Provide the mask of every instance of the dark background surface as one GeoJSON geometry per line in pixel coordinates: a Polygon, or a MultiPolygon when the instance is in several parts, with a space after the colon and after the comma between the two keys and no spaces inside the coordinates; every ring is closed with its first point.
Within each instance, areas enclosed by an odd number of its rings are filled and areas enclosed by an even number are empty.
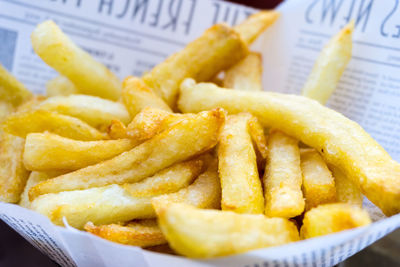
{"type": "MultiPolygon", "coordinates": [[[[36,249],[21,236],[3,222],[0,220],[0,267],[11,267],[27,266],[32,267],[52,267],[59,266],[36,249]]],[[[369,267],[375,266],[384,267],[391,267],[400,266],[400,230],[397,231],[370,246],[352,257],[339,266],[346,267],[360,266],[369,267]]],[[[242,1],[234,0],[230,2],[240,3],[259,8],[272,8],[278,4],[281,0],[254,0],[242,1]]]]}

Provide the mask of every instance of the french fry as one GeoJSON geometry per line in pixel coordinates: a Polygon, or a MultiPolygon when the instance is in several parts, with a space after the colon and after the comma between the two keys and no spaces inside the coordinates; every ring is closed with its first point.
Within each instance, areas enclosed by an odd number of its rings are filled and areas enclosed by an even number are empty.
{"type": "Polygon", "coordinates": [[[334,177],[336,189],[336,197],[338,202],[347,203],[359,206],[360,207],[362,206],[363,198],[363,197],[360,191],[357,186],[340,171],[337,167],[331,166],[332,173],[334,177]]]}
{"type": "Polygon", "coordinates": [[[46,96],[50,97],[57,96],[67,96],[73,94],[79,94],[79,91],[71,81],[67,78],[63,76],[58,76],[46,82],[46,96]]]}
{"type": "Polygon", "coordinates": [[[120,96],[121,92],[121,83],[117,77],[102,64],[93,59],[89,54],[80,48],[68,38],[54,22],[48,20],[36,26],[31,36],[32,46],[34,50],[42,59],[45,62],[71,81],[79,91],[85,94],[94,95],[113,100],[117,100],[120,96]]]}
{"type": "Polygon", "coordinates": [[[211,109],[215,107],[222,107],[232,114],[243,112],[249,112],[256,116],[264,127],[276,128],[312,147],[319,151],[327,163],[339,167],[361,190],[363,194],[389,216],[400,212],[400,164],[394,161],[386,151],[368,134],[357,124],[335,111],[325,107],[315,101],[305,97],[268,92],[252,92],[222,89],[210,83],[204,83],[196,84],[193,80],[189,79],[182,83],[179,104],[180,111],[186,112],[197,112],[211,109]]]}
{"type": "Polygon", "coordinates": [[[31,199],[43,194],[82,189],[107,185],[115,183],[119,184],[137,182],[175,163],[202,153],[210,149],[216,145],[219,131],[223,124],[225,119],[225,113],[221,108],[207,112],[202,112],[190,118],[181,121],[172,127],[155,136],[151,139],[132,149],[112,159],[55,178],[41,183],[32,188],[29,193],[31,199]]]}
{"type": "Polygon", "coordinates": [[[234,28],[240,35],[247,45],[249,45],[255,41],[259,35],[260,35],[279,18],[280,14],[279,12],[272,10],[265,10],[256,13],[252,15],[242,23],[234,27],[234,28]]]}
{"type": "Polygon", "coordinates": [[[268,140],[268,153],[266,170],[263,177],[265,200],[265,214],[269,217],[276,217],[291,218],[300,215],[304,211],[305,203],[301,189],[302,179],[300,165],[300,154],[297,140],[290,137],[279,131],[274,130],[270,132],[268,140]]]}
{"type": "Polygon", "coordinates": [[[28,100],[32,97],[32,93],[26,89],[24,85],[20,82],[11,74],[0,64],[0,100],[11,104],[15,107],[19,106],[19,105],[28,100]]]}
{"type": "Polygon", "coordinates": [[[93,96],[85,95],[71,95],[67,96],[59,96],[51,97],[42,102],[38,107],[38,109],[49,111],[78,118],[92,126],[98,129],[105,129],[110,124],[113,119],[117,119],[126,124],[130,123],[130,116],[123,104],[93,96]]]}
{"type": "Polygon", "coordinates": [[[169,106],[165,103],[163,99],[155,93],[139,78],[128,76],[123,82],[122,97],[123,103],[124,103],[132,118],[138,114],[141,110],[147,107],[160,109],[165,111],[172,112],[169,106]]]}
{"type": "Polygon", "coordinates": [[[258,91],[262,91],[262,57],[260,53],[254,52],[250,52],[246,57],[234,65],[229,69],[225,72],[225,76],[223,82],[223,87],[241,90],[258,91]]]}
{"type": "Polygon", "coordinates": [[[367,225],[371,223],[371,220],[367,212],[356,206],[343,203],[336,203],[332,204],[324,204],[312,209],[305,213],[301,230],[301,237],[304,239],[316,237],[333,233],[353,228],[367,225]]]}
{"type": "Polygon", "coordinates": [[[15,110],[14,106],[10,103],[5,101],[0,101],[0,123],[2,123],[9,115],[15,111],[15,110]]]}
{"type": "Polygon", "coordinates": [[[228,116],[227,120],[220,136],[220,140],[218,146],[218,151],[219,173],[221,181],[222,195],[221,206],[222,210],[230,210],[239,213],[263,213],[264,209],[264,200],[262,191],[262,187],[257,168],[256,156],[249,130],[249,121],[252,117],[250,114],[244,113],[242,114],[228,116]]]}
{"type": "Polygon", "coordinates": [[[175,108],[180,83],[186,78],[192,78],[198,81],[208,81],[221,71],[228,68],[247,55],[248,51],[246,44],[241,39],[238,33],[233,29],[223,24],[216,24],[204,32],[202,36],[190,43],[182,50],[172,55],[166,60],[155,67],[148,73],[143,76],[143,81],[165,100],[170,107],[175,108]]]}
{"type": "Polygon", "coordinates": [[[27,134],[48,131],[68,138],[86,141],[106,139],[106,136],[94,128],[77,118],[43,110],[32,110],[34,111],[19,112],[11,115],[4,123],[4,129],[5,131],[23,138],[25,138],[27,134]]]}
{"type": "Polygon", "coordinates": [[[173,249],[184,256],[196,258],[208,258],[228,255],[245,252],[249,250],[281,245],[299,240],[299,236],[297,228],[295,224],[286,219],[280,218],[268,218],[263,215],[245,214],[239,214],[229,211],[207,210],[200,209],[183,203],[173,203],[160,209],[158,216],[159,225],[168,242],[173,249]]]}
{"type": "Polygon", "coordinates": [[[130,222],[125,225],[115,224],[96,226],[92,222],[87,223],[84,227],[85,230],[95,235],[108,240],[114,242],[126,245],[131,245],[135,246],[146,247],[164,244],[167,242],[161,231],[161,230],[158,226],[157,221],[153,219],[149,219],[145,220],[138,220],[130,222]]]}
{"type": "Polygon", "coordinates": [[[41,171],[70,170],[75,170],[89,166],[114,157],[135,147],[139,142],[129,139],[108,140],[90,141],[83,141],[75,140],[48,133],[31,133],[26,136],[25,148],[23,156],[25,167],[30,170],[41,171]]]}
{"type": "Polygon", "coordinates": [[[122,139],[127,138],[127,129],[125,125],[125,124],[118,120],[113,119],[110,124],[107,128],[107,133],[111,139],[122,139]]]}
{"type": "Polygon", "coordinates": [[[318,101],[323,104],[325,104],[335,89],[347,65],[351,58],[352,50],[352,33],[354,29],[354,21],[352,21],[330,40],[328,44],[324,47],[316,61],[309,77],[302,90],[302,94],[318,101]]]}
{"type": "Polygon", "coordinates": [[[302,186],[306,204],[305,209],[308,210],[322,204],[331,203],[336,202],[336,191],[334,178],[333,178],[331,173],[320,154],[313,149],[306,149],[301,152],[301,170],[303,178],[303,182],[302,186]]]}

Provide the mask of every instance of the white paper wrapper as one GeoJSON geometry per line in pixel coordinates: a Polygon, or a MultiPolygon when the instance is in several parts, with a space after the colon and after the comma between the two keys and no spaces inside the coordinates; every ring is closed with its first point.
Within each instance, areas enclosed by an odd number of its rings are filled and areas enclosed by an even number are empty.
{"type": "MultiPolygon", "coordinates": [[[[354,37],[353,57],[337,89],[328,105],[361,124],[396,160],[400,160],[400,95],[397,90],[400,86],[400,49],[396,48],[396,41],[400,36],[394,14],[398,9],[397,1],[380,1],[379,6],[372,1],[349,1],[289,0],[279,7],[282,13],[281,19],[253,47],[263,53],[264,63],[264,90],[292,93],[299,93],[318,53],[326,41],[353,17],[357,24],[354,37]]],[[[122,78],[127,75],[140,75],[199,35],[202,31],[216,22],[225,21],[230,24],[238,23],[255,10],[250,8],[218,1],[173,0],[125,1],[42,1],[35,3],[27,0],[22,2],[0,1],[0,61],[34,92],[43,92],[45,82],[57,74],[44,64],[32,51],[29,38],[31,32],[37,23],[50,18],[56,21],[72,39],[115,72],[122,78]]],[[[253,251],[245,254],[209,260],[194,260],[147,251],[136,247],[115,244],[67,226],[63,228],[53,225],[46,217],[15,205],[0,203],[0,218],[41,251],[63,266],[191,266],[195,267],[212,266],[264,267],[271,266],[332,266],[346,259],[400,226],[400,214],[386,219],[370,201],[365,201],[364,205],[375,222],[369,226],[278,247],[253,251]]]]}

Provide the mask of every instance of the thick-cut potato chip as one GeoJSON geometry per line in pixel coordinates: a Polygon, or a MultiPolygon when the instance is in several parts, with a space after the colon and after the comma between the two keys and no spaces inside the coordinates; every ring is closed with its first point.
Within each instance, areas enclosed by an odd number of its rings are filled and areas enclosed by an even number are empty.
{"type": "Polygon", "coordinates": [[[122,139],[127,138],[127,129],[125,125],[125,124],[118,120],[115,120],[113,119],[110,124],[107,128],[107,133],[111,139],[122,139]]]}
{"type": "Polygon", "coordinates": [[[153,92],[151,88],[143,82],[140,78],[129,76],[123,81],[122,98],[124,104],[132,117],[136,116],[141,110],[147,107],[159,109],[166,111],[172,112],[169,106],[165,103],[163,99],[154,92],[153,92]]]}
{"type": "Polygon", "coordinates": [[[69,39],[53,21],[46,21],[36,26],[31,36],[32,45],[35,52],[50,66],[69,79],[76,87],[79,91],[85,94],[93,95],[114,100],[119,98],[121,91],[121,83],[117,77],[102,64],[93,59],[90,55],[79,47],[69,39]]]}
{"type": "Polygon", "coordinates": [[[48,131],[68,138],[86,141],[106,139],[106,135],[101,133],[96,129],[77,118],[43,110],[32,110],[34,111],[19,112],[11,115],[4,123],[4,130],[12,134],[25,138],[28,133],[35,133],[48,131]]]}
{"type": "Polygon", "coordinates": [[[301,237],[304,239],[330,234],[348,229],[367,225],[371,223],[371,219],[366,211],[354,205],[342,203],[334,203],[332,204],[324,204],[312,209],[305,213],[301,230],[301,237]]]}
{"type": "Polygon", "coordinates": [[[32,93],[26,89],[24,85],[20,82],[11,74],[0,64],[0,100],[12,104],[15,108],[32,97],[32,93]]]}
{"type": "Polygon", "coordinates": [[[306,204],[305,209],[308,210],[321,204],[332,203],[336,201],[336,193],[335,182],[330,171],[327,166],[320,154],[313,149],[308,149],[301,151],[301,171],[303,178],[303,182],[302,186],[306,204]]]}
{"type": "Polygon", "coordinates": [[[274,130],[270,132],[268,140],[268,153],[266,170],[263,177],[265,200],[265,214],[269,217],[276,217],[291,218],[300,215],[304,210],[305,204],[301,188],[302,180],[300,164],[300,154],[297,140],[290,137],[279,131],[274,130]]]}
{"type": "Polygon", "coordinates": [[[260,53],[252,52],[243,59],[237,63],[225,72],[225,76],[223,82],[223,87],[235,89],[239,90],[258,91],[262,91],[262,57],[260,53]]]}
{"type": "Polygon", "coordinates": [[[78,118],[92,126],[99,129],[105,129],[110,124],[113,119],[117,119],[126,124],[130,123],[130,116],[123,104],[93,96],[85,95],[71,95],[67,96],[59,96],[51,97],[42,102],[38,107],[38,109],[46,110],[78,118]]]}
{"type": "Polygon", "coordinates": [[[248,50],[246,45],[235,30],[228,26],[223,24],[216,24],[204,32],[202,36],[190,43],[182,50],[172,55],[166,60],[155,67],[148,73],[143,76],[144,82],[148,85],[160,96],[165,100],[170,107],[175,108],[180,83],[186,78],[192,78],[198,81],[208,81],[221,71],[228,68],[247,55],[248,50]]]}
{"type": "Polygon", "coordinates": [[[196,84],[193,80],[189,79],[182,83],[179,104],[179,108],[185,112],[197,112],[217,107],[221,107],[232,113],[249,112],[256,116],[264,127],[276,128],[318,150],[326,161],[328,163],[338,167],[358,186],[365,195],[387,215],[392,215],[400,212],[400,164],[394,161],[386,151],[368,134],[363,130],[361,126],[333,110],[325,107],[315,101],[302,96],[288,95],[269,92],[253,92],[222,89],[213,84],[207,83],[196,84]]]}
{"type": "Polygon", "coordinates": [[[46,82],[46,96],[50,97],[57,96],[67,96],[73,94],[77,94],[81,93],[79,91],[71,81],[67,78],[63,76],[58,76],[46,82]]]}
{"type": "Polygon", "coordinates": [[[184,119],[172,127],[155,136],[151,139],[132,149],[112,159],[55,178],[41,183],[31,189],[29,195],[32,200],[37,196],[43,194],[82,189],[107,185],[115,183],[119,184],[136,182],[155,173],[160,170],[171,165],[207,151],[216,145],[219,131],[223,124],[225,119],[225,113],[221,108],[206,112],[202,112],[190,118],[184,119]]]}
{"type": "Polygon", "coordinates": [[[85,230],[95,235],[108,240],[118,243],[126,245],[131,245],[135,246],[146,247],[164,244],[167,242],[158,225],[156,220],[152,219],[148,219],[146,220],[138,220],[130,222],[125,225],[115,224],[104,225],[96,226],[92,223],[87,223],[84,227],[85,230]]]}
{"type": "Polygon", "coordinates": [[[338,202],[347,203],[359,206],[360,207],[362,206],[363,198],[363,197],[358,187],[340,171],[338,167],[331,166],[332,173],[334,177],[335,181],[336,191],[336,197],[338,202]]]}
{"type": "Polygon", "coordinates": [[[351,58],[352,50],[352,33],[354,29],[354,20],[346,26],[336,35],[332,38],[328,44],[324,47],[316,61],[311,73],[307,81],[302,90],[302,94],[318,101],[323,104],[325,104],[335,89],[347,65],[351,58]]]}
{"type": "Polygon", "coordinates": [[[264,209],[264,201],[261,182],[257,168],[257,164],[255,151],[249,131],[249,122],[252,118],[251,114],[244,113],[242,114],[228,116],[227,120],[221,133],[218,148],[219,175],[221,180],[222,195],[221,206],[222,210],[230,210],[239,213],[263,213],[264,209]]]}
{"type": "Polygon", "coordinates": [[[207,210],[199,209],[189,205],[181,203],[172,203],[159,210],[158,215],[158,219],[159,225],[162,231],[170,245],[174,250],[183,255],[196,258],[208,258],[246,252],[250,250],[281,245],[299,240],[299,236],[297,228],[295,224],[286,219],[280,218],[268,218],[263,215],[245,214],[239,214],[229,211],[207,210]]]}
{"type": "Polygon", "coordinates": [[[107,160],[116,156],[135,147],[139,142],[129,139],[108,140],[90,141],[83,141],[75,140],[48,133],[31,133],[26,136],[26,139],[24,153],[24,163],[27,169],[31,170],[40,171],[69,170],[75,170],[107,160]]]}

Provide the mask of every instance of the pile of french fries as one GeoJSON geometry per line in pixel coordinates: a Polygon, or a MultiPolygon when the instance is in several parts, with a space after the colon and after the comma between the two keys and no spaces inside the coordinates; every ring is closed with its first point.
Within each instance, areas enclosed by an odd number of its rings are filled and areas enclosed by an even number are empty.
{"type": "Polygon", "coordinates": [[[47,64],[59,72],[60,76],[48,82],[46,96],[33,95],[4,68],[0,67],[0,118],[2,122],[0,152],[0,200],[20,205],[46,215],[54,224],[64,226],[63,217],[71,226],[115,242],[181,254],[189,257],[204,258],[229,255],[315,237],[369,224],[372,220],[362,206],[363,194],[389,216],[400,212],[400,166],[359,125],[336,112],[323,106],[335,88],[351,56],[353,23],[346,26],[324,47],[303,89],[303,97],[262,91],[262,60],[260,54],[249,50],[250,44],[280,16],[276,11],[260,11],[236,27],[218,24],[205,31],[200,37],[141,77],[128,77],[122,82],[104,66],[76,45],[50,20],[38,25],[32,34],[32,48],[47,64]]]}

